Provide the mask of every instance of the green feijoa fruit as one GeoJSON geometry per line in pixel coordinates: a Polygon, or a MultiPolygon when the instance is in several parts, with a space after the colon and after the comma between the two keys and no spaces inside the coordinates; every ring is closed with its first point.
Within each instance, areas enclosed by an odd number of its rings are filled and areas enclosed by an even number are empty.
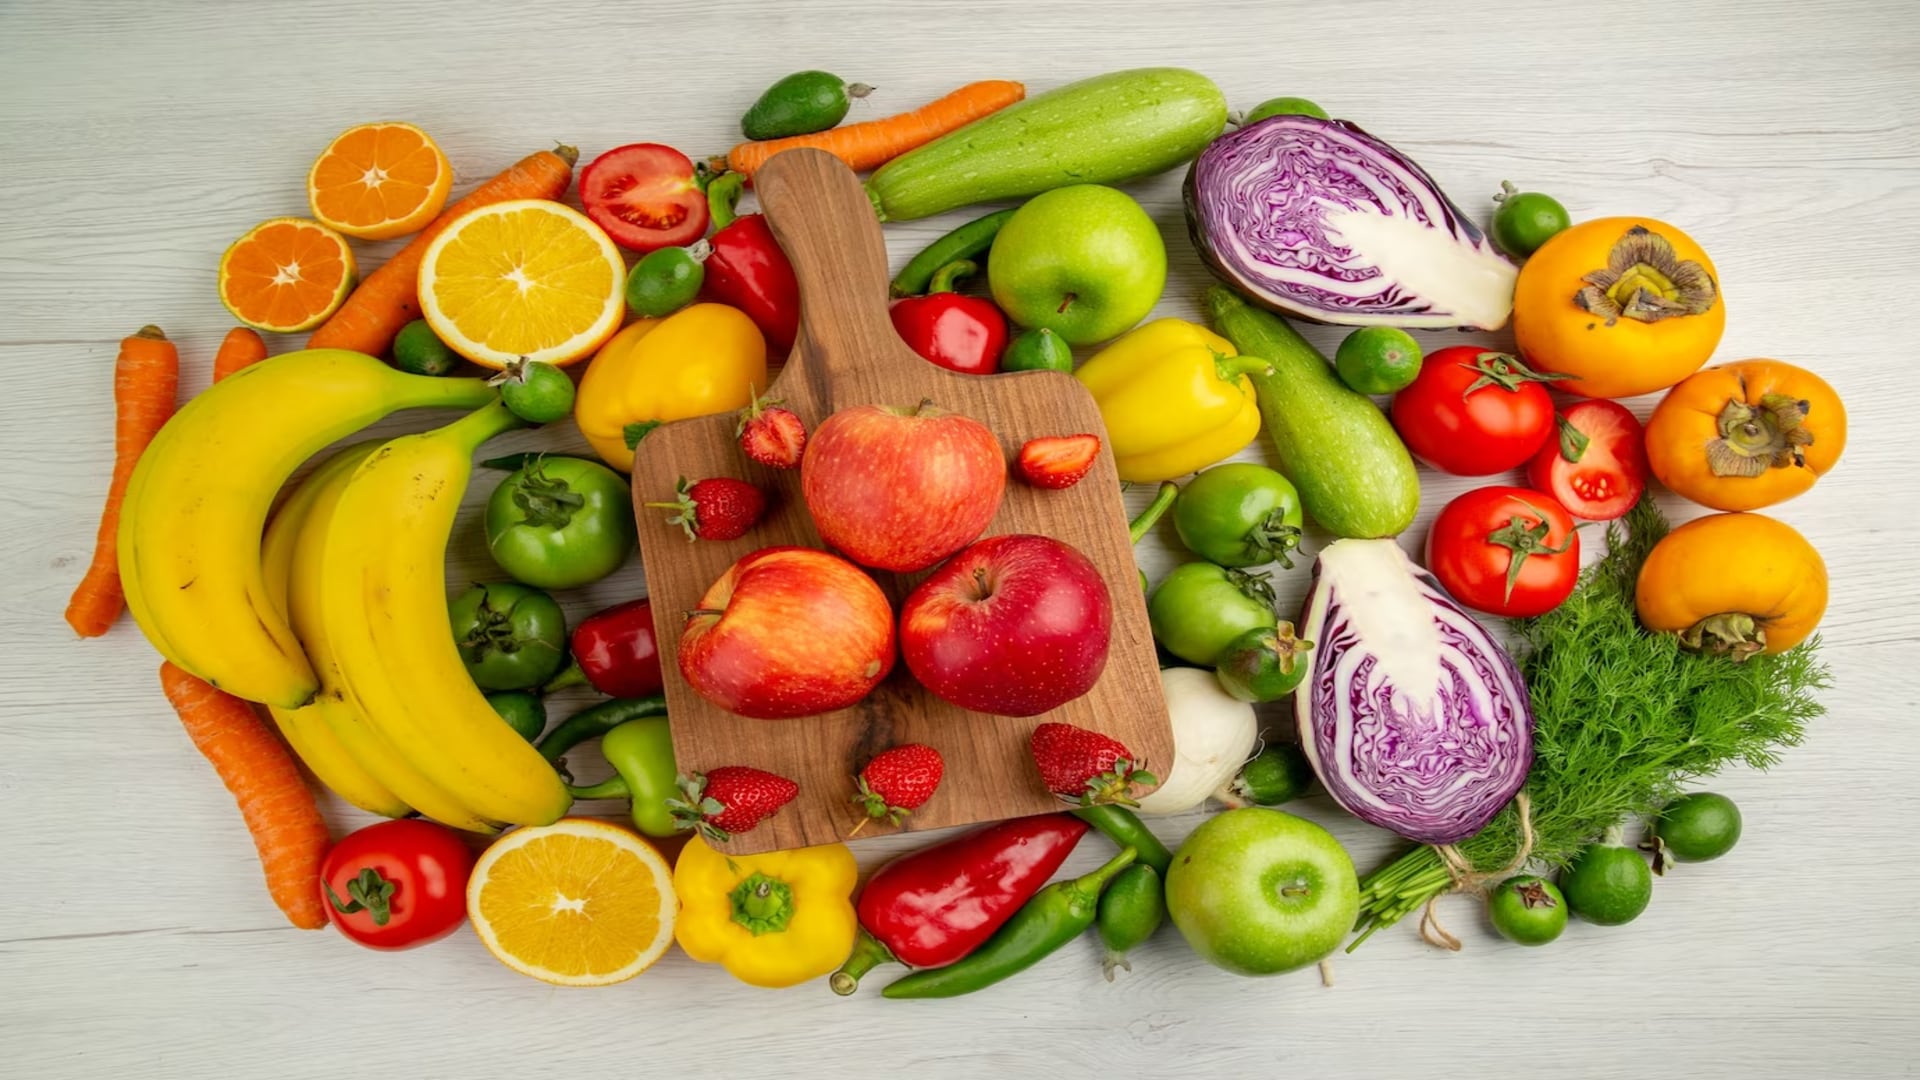
{"type": "Polygon", "coordinates": [[[626,303],[633,312],[643,317],[658,318],[671,314],[693,302],[704,282],[704,262],[711,250],[706,241],[702,240],[689,247],[667,247],[652,251],[636,262],[627,279],[625,289],[626,303]]]}
{"type": "Polygon", "coordinates": [[[1167,915],[1162,879],[1153,866],[1137,863],[1119,872],[1099,897],[1096,920],[1098,933],[1107,950],[1102,969],[1107,981],[1112,981],[1116,969],[1132,970],[1125,953],[1142,944],[1158,930],[1167,915]]]}
{"type": "Polygon", "coordinates": [[[1653,876],[1647,861],[1638,851],[1621,845],[1618,841],[1619,829],[1610,830],[1608,837],[1582,851],[1561,877],[1560,887],[1573,914],[1598,925],[1613,926],[1630,922],[1644,911],[1651,899],[1653,876]]]}
{"type": "Polygon", "coordinates": [[[1708,791],[1685,795],[1666,806],[1652,824],[1652,832],[1661,848],[1676,861],[1683,862],[1702,862],[1716,859],[1730,851],[1739,840],[1742,830],[1742,817],[1735,803],[1725,796],[1708,791]]]}
{"type": "Polygon", "coordinates": [[[453,371],[462,361],[462,357],[439,339],[425,319],[416,319],[406,324],[395,337],[392,348],[394,367],[411,374],[431,376],[443,376],[453,371]]]}
{"type": "Polygon", "coordinates": [[[1568,908],[1560,890],[1550,881],[1536,875],[1522,875],[1510,878],[1496,886],[1488,895],[1488,913],[1496,931],[1508,940],[1524,946],[1544,945],[1558,938],[1565,930],[1568,920],[1568,908]]]}
{"type": "Polygon", "coordinates": [[[1516,258],[1527,258],[1554,235],[1570,226],[1570,217],[1564,206],[1550,196],[1535,192],[1520,192],[1509,182],[1502,182],[1502,194],[1494,196],[1498,205],[1492,220],[1492,235],[1499,247],[1516,258]]]}
{"type": "Polygon", "coordinates": [[[810,134],[834,127],[846,116],[853,99],[865,97],[873,88],[862,83],[849,84],[836,75],[825,71],[809,70],[787,75],[765,90],[742,117],[741,131],[748,140],[763,140],[810,134]]]}
{"type": "Polygon", "coordinates": [[[1074,364],[1071,347],[1051,329],[1044,327],[1023,332],[1010,342],[1003,354],[1000,367],[1003,371],[1051,370],[1071,373],[1074,364]]]}
{"type": "Polygon", "coordinates": [[[502,401],[515,415],[531,424],[548,424],[564,418],[571,412],[575,396],[575,387],[570,377],[555,365],[539,361],[512,363],[507,370],[494,380],[499,386],[502,401]]]}
{"type": "Polygon", "coordinates": [[[1230,805],[1245,805],[1276,806],[1303,795],[1314,780],[1312,768],[1303,751],[1294,743],[1271,743],[1245,764],[1235,778],[1229,782],[1222,800],[1230,805]]]}

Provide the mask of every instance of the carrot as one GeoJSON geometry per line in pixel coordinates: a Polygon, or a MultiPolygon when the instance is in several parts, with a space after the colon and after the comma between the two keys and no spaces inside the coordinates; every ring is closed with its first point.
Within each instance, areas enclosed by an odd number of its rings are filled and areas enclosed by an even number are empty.
{"type": "Polygon", "coordinates": [[[117,536],[124,492],[140,455],[174,412],[179,376],[178,352],[160,329],[150,325],[122,340],[115,368],[114,393],[116,407],[115,461],[91,564],[72,595],[64,618],[83,638],[104,635],[125,608],[117,558],[117,536]]]}
{"type": "Polygon", "coordinates": [[[249,704],[167,662],[159,669],[162,686],[196,748],[207,758],[236,800],[255,843],[271,897],[297,928],[324,929],[328,921],[321,899],[320,873],[331,840],[324,820],[290,752],[249,704]]]}
{"type": "Polygon", "coordinates": [[[832,153],[857,172],[874,169],[895,157],[1023,99],[1026,90],[1020,82],[990,80],[971,83],[918,109],[881,119],[839,127],[816,133],[772,140],[743,142],[727,153],[727,166],[749,177],[776,153],[796,147],[813,147],[832,153]]]}
{"type": "Polygon", "coordinates": [[[310,336],[308,348],[342,348],[378,356],[384,354],[401,328],[420,315],[417,296],[418,269],[429,244],[457,218],[475,208],[508,200],[526,198],[560,200],[569,186],[578,152],[565,145],[532,154],[451,205],[375,271],[365,277],[336,313],[310,336]]]}
{"type": "Polygon", "coordinates": [[[246,367],[265,359],[268,354],[267,346],[258,333],[249,327],[240,326],[230,330],[223,340],[214,357],[212,380],[217,382],[246,367]]]}

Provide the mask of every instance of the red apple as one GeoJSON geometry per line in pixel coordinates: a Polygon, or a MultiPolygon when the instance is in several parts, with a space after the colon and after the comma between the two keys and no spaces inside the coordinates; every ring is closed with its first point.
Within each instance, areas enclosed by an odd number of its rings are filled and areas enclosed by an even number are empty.
{"type": "Polygon", "coordinates": [[[811,436],[802,465],[802,495],[824,542],[863,565],[902,573],[925,569],[979,537],[998,510],[1005,486],[1006,466],[1001,446],[991,431],[977,420],[923,403],[916,407],[866,405],[843,409],[828,417],[811,436]]]}
{"type": "Polygon", "coordinates": [[[912,592],[901,609],[902,656],[913,675],[936,696],[966,709],[1009,716],[1030,716],[1051,710],[1086,693],[1097,682],[1107,660],[1112,628],[1112,600],[1106,584],[1087,556],[1059,541],[1039,535],[1003,535],[978,541],[948,561],[912,592]]]}
{"type": "Polygon", "coordinates": [[[689,613],[679,641],[678,667],[690,685],[707,700],[734,714],[761,719],[783,719],[835,711],[860,701],[893,669],[895,636],[890,603],[873,580],[852,564],[827,552],[801,547],[768,547],[738,559],[702,596],[698,610],[689,613]]]}

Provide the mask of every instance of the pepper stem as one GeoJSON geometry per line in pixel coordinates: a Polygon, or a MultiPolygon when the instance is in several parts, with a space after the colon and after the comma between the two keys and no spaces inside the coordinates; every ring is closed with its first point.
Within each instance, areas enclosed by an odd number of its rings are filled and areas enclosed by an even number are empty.
{"type": "Polygon", "coordinates": [[[563,689],[588,684],[589,681],[577,658],[573,658],[565,669],[541,687],[539,692],[544,695],[563,689]]]}
{"type": "Polygon", "coordinates": [[[1766,644],[1766,630],[1751,614],[1728,612],[1704,618],[1679,633],[1681,643],[1687,648],[1714,655],[1725,655],[1738,664],[1765,650],[1766,644]]]}
{"type": "Polygon", "coordinates": [[[755,937],[770,933],[782,933],[788,928],[794,913],[794,901],[791,887],[780,879],[756,871],[744,879],[730,893],[733,922],[748,930],[755,937]]]}
{"type": "Polygon", "coordinates": [[[978,270],[978,264],[972,260],[960,259],[946,264],[935,271],[928,289],[928,295],[957,292],[958,283],[975,275],[978,270]]]}
{"type": "Polygon", "coordinates": [[[868,972],[878,965],[897,962],[891,951],[865,928],[861,928],[852,953],[839,969],[830,976],[830,986],[834,993],[841,996],[849,996],[858,989],[859,980],[868,972]]]}
{"type": "Polygon", "coordinates": [[[624,777],[616,774],[596,784],[583,786],[567,785],[569,793],[575,800],[588,799],[607,799],[630,798],[630,789],[624,777]]]}
{"type": "Polygon", "coordinates": [[[1216,371],[1219,379],[1224,382],[1233,383],[1242,375],[1267,375],[1273,372],[1272,364],[1267,360],[1257,357],[1241,355],[1229,357],[1215,352],[1214,357],[1216,371]]]}
{"type": "Polygon", "coordinates": [[[1128,845],[1101,867],[1075,880],[1071,887],[1076,891],[1088,896],[1097,898],[1111,880],[1122,870],[1134,863],[1137,857],[1136,849],[1128,845]]]}
{"type": "Polygon", "coordinates": [[[1163,481],[1159,486],[1154,499],[1142,512],[1131,521],[1129,526],[1131,543],[1137,544],[1172,505],[1180,490],[1179,485],[1171,481],[1163,481]]]}

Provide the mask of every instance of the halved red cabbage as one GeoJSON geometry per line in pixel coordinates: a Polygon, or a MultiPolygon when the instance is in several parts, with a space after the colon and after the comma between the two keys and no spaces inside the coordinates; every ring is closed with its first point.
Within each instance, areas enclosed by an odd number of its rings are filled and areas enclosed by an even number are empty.
{"type": "Polygon", "coordinates": [[[1389,539],[1340,539],[1320,552],[1300,634],[1315,643],[1311,672],[1294,697],[1302,747],[1324,787],[1341,806],[1362,820],[1421,843],[1444,844],[1462,841],[1481,830],[1523,786],[1532,762],[1533,721],[1528,693],[1514,662],[1492,637],[1389,539]]]}
{"type": "Polygon", "coordinates": [[[1259,303],[1287,315],[1339,325],[1498,329],[1510,316],[1517,271],[1418,165],[1362,129],[1343,121],[1282,114],[1215,138],[1196,158],[1185,181],[1187,221],[1195,244],[1214,273],[1259,303]]]}

